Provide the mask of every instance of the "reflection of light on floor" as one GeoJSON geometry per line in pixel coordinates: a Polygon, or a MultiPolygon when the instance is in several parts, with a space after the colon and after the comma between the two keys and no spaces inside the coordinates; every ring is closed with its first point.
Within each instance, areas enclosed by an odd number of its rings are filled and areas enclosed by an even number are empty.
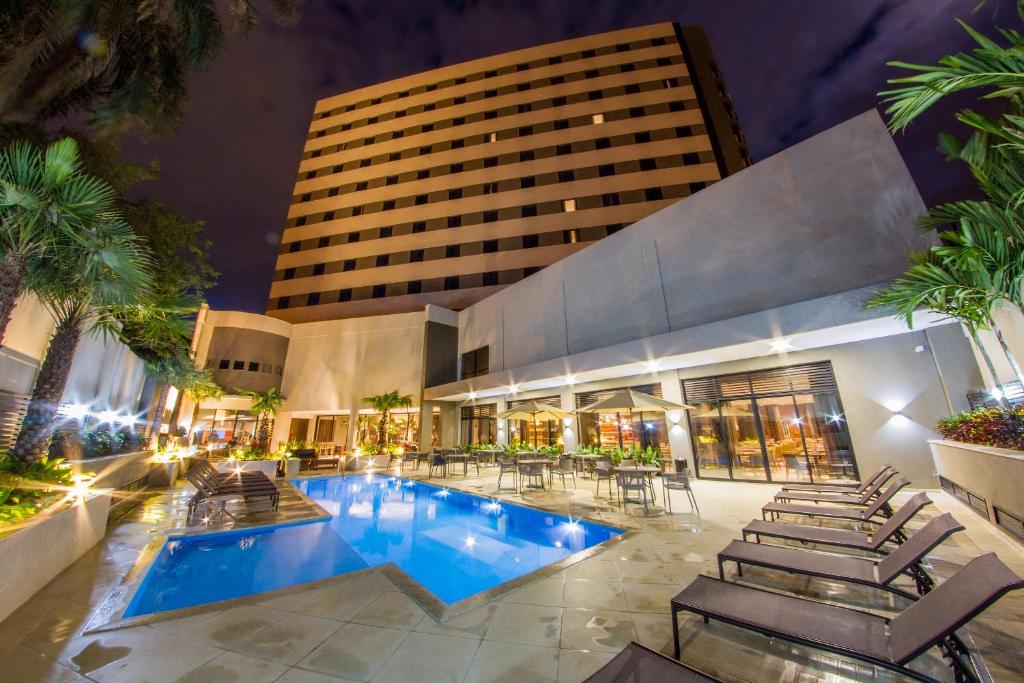
{"type": "Polygon", "coordinates": [[[372,517],[372,506],[370,502],[354,502],[349,507],[346,514],[351,517],[369,518],[372,517]]]}

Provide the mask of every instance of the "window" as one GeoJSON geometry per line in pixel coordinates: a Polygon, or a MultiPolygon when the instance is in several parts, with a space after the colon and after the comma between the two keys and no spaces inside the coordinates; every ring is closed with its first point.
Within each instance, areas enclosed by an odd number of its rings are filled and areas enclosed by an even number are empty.
{"type": "Polygon", "coordinates": [[[595,140],[595,145],[596,149],[606,149],[611,147],[611,143],[609,138],[600,138],[595,140]]]}
{"type": "Polygon", "coordinates": [[[539,236],[535,234],[529,235],[524,235],[522,239],[523,241],[523,248],[537,248],[539,245],[539,236]]]}
{"type": "Polygon", "coordinates": [[[380,254],[382,255],[377,255],[376,260],[376,267],[384,267],[389,265],[389,254],[380,254]]]}
{"type": "Polygon", "coordinates": [[[461,227],[462,221],[461,215],[457,215],[448,217],[447,222],[447,228],[454,228],[461,227]]]}
{"type": "Polygon", "coordinates": [[[301,195],[300,200],[302,202],[306,202],[310,201],[311,197],[310,193],[305,193],[301,195]]]}
{"type": "Polygon", "coordinates": [[[325,236],[320,238],[319,238],[317,246],[319,248],[324,248],[329,246],[330,242],[330,236],[325,236]]]}
{"type": "Polygon", "coordinates": [[[460,245],[456,244],[457,245],[447,245],[445,248],[445,257],[448,258],[460,257],[460,245]]]}
{"type": "Polygon", "coordinates": [[[496,286],[498,283],[498,272],[493,271],[483,273],[483,286],[496,286]]]}
{"type": "Polygon", "coordinates": [[[243,370],[245,366],[245,362],[241,360],[235,360],[232,364],[232,370],[243,370]]]}
{"type": "Polygon", "coordinates": [[[602,177],[615,176],[615,169],[613,164],[605,164],[598,167],[599,176],[602,177]]]}
{"type": "Polygon", "coordinates": [[[328,196],[331,197],[337,196],[339,192],[339,188],[337,187],[333,187],[328,190],[328,196]]]}
{"type": "Polygon", "coordinates": [[[410,262],[422,262],[424,257],[424,249],[417,249],[410,252],[410,262]]]}
{"type": "Polygon", "coordinates": [[[452,200],[461,199],[463,195],[463,192],[461,188],[455,188],[448,191],[448,200],[452,200]]]}
{"type": "Polygon", "coordinates": [[[518,128],[518,136],[522,137],[524,136],[528,136],[533,134],[533,126],[523,126],[518,128]]]}
{"type": "Polygon", "coordinates": [[[494,253],[498,251],[498,240],[485,240],[483,243],[483,253],[494,253]]]}
{"type": "Polygon", "coordinates": [[[521,207],[521,217],[533,217],[537,215],[537,204],[529,204],[521,207]]]}
{"type": "Polygon", "coordinates": [[[430,175],[430,170],[418,170],[417,173],[417,180],[427,179],[430,175]]]}
{"type": "Polygon", "coordinates": [[[488,157],[484,159],[484,168],[494,167],[498,165],[498,161],[497,157],[488,157]]]}
{"type": "Polygon", "coordinates": [[[325,271],[325,263],[318,263],[313,265],[312,276],[318,276],[323,275],[325,271]]]}
{"type": "Polygon", "coordinates": [[[283,280],[292,280],[295,276],[295,268],[286,268],[283,274],[283,280]]]}
{"type": "Polygon", "coordinates": [[[296,217],[295,224],[298,228],[305,225],[307,220],[305,216],[301,216],[297,218],[296,217]]]}
{"type": "Polygon", "coordinates": [[[483,222],[487,223],[496,221],[498,216],[497,211],[491,210],[483,212],[483,222]]]}
{"type": "Polygon", "coordinates": [[[682,155],[682,161],[684,165],[691,165],[700,163],[699,154],[697,153],[686,153],[682,155]]]}
{"type": "Polygon", "coordinates": [[[534,176],[528,176],[520,178],[520,188],[523,189],[535,187],[536,182],[534,176]]]}
{"type": "Polygon", "coordinates": [[[377,285],[373,285],[371,293],[372,298],[383,298],[386,294],[386,285],[381,284],[377,285]]]}
{"type": "Polygon", "coordinates": [[[556,155],[560,156],[570,154],[572,151],[570,144],[561,144],[556,146],[556,155]]]}
{"type": "MultiPolygon", "coordinates": [[[[567,104],[567,98],[563,96],[558,96],[551,99],[551,106],[556,107],[563,106],[567,104]]],[[[552,79],[552,84],[559,84],[565,81],[562,77],[557,77],[552,79]]]]}
{"type": "Polygon", "coordinates": [[[351,232],[346,235],[347,243],[355,243],[359,242],[360,238],[360,232],[351,232]]]}
{"type": "Polygon", "coordinates": [[[395,200],[385,200],[382,204],[382,211],[394,210],[396,206],[395,200]]]}
{"type": "Polygon", "coordinates": [[[495,414],[497,409],[495,404],[465,406],[461,408],[460,441],[467,443],[477,445],[496,443],[498,439],[495,414]]]}
{"type": "Polygon", "coordinates": [[[455,290],[459,288],[459,276],[448,276],[444,278],[444,290],[455,290]]]}
{"type": "Polygon", "coordinates": [[[570,182],[575,180],[574,174],[574,170],[564,170],[558,172],[558,182],[570,182]]]}
{"type": "Polygon", "coordinates": [[[519,153],[519,162],[531,161],[535,160],[534,159],[534,154],[533,150],[526,150],[519,153]]]}
{"type": "Polygon", "coordinates": [[[459,173],[463,172],[464,168],[463,163],[454,163],[449,165],[449,173],[459,173]]]}
{"type": "Polygon", "coordinates": [[[425,221],[417,221],[412,224],[412,233],[421,233],[426,231],[426,225],[425,221]]]}
{"type": "Polygon", "coordinates": [[[355,259],[347,259],[343,261],[343,272],[351,271],[355,269],[356,263],[355,259]]]}
{"type": "Polygon", "coordinates": [[[628,111],[630,118],[636,118],[643,117],[645,112],[643,107],[631,107],[628,111]]]}
{"type": "Polygon", "coordinates": [[[562,207],[564,212],[572,212],[576,211],[576,199],[565,199],[562,203],[562,207]]]}
{"type": "Polygon", "coordinates": [[[554,122],[554,126],[555,130],[563,130],[568,128],[569,124],[568,120],[561,119],[554,122]]]}
{"type": "Polygon", "coordinates": [[[487,140],[492,143],[497,141],[497,133],[495,132],[491,132],[487,134],[487,140]]]}
{"type": "Polygon", "coordinates": [[[230,365],[230,361],[227,359],[221,359],[218,364],[218,369],[225,370],[229,369],[230,365]]]}
{"type": "Polygon", "coordinates": [[[654,188],[647,188],[644,190],[645,200],[648,201],[655,201],[663,199],[663,193],[661,188],[656,187],[654,188]]]}
{"type": "Polygon", "coordinates": [[[287,309],[289,306],[289,296],[283,296],[278,299],[277,305],[278,309],[287,309]]]}
{"type": "Polygon", "coordinates": [[[481,376],[489,373],[489,346],[484,346],[477,349],[461,354],[461,372],[460,379],[466,379],[481,376]]]}
{"type": "Polygon", "coordinates": [[[639,160],[640,171],[648,171],[656,169],[656,163],[654,159],[648,158],[639,160]]]}
{"type": "Polygon", "coordinates": [[[301,250],[301,242],[296,241],[289,244],[289,250],[288,248],[289,253],[295,253],[301,250]]]}
{"type": "Polygon", "coordinates": [[[599,90],[595,90],[587,93],[588,100],[591,101],[599,100],[603,98],[603,92],[599,90]]]}
{"type": "Polygon", "coordinates": [[[380,238],[387,238],[393,235],[393,226],[386,226],[380,228],[379,234],[380,238]]]}
{"type": "Polygon", "coordinates": [[[634,135],[634,144],[648,143],[651,141],[650,132],[640,132],[635,134],[634,135]]]}
{"type": "Polygon", "coordinates": [[[421,293],[422,289],[422,280],[416,280],[414,281],[409,281],[407,284],[407,294],[417,294],[421,293]]]}
{"type": "Polygon", "coordinates": [[[597,113],[592,115],[592,124],[600,124],[604,123],[605,119],[603,113],[597,113]]]}
{"type": "Polygon", "coordinates": [[[619,197],[618,193],[607,193],[602,195],[602,205],[605,207],[615,206],[619,205],[619,197]]]}
{"type": "Polygon", "coordinates": [[[526,103],[517,105],[517,113],[527,113],[531,111],[532,107],[530,103],[526,103]]]}
{"type": "Polygon", "coordinates": [[[397,184],[398,180],[398,176],[393,175],[391,176],[387,176],[385,182],[386,185],[392,185],[397,184]]]}
{"type": "Polygon", "coordinates": [[[307,305],[311,306],[319,304],[320,300],[320,292],[314,292],[307,295],[307,305]]]}
{"type": "Polygon", "coordinates": [[[536,273],[542,269],[538,266],[533,266],[529,267],[523,269],[523,274],[524,278],[536,273]]]}
{"type": "Polygon", "coordinates": [[[451,141],[451,148],[456,149],[464,147],[465,140],[461,139],[456,139],[451,141]]]}
{"type": "Polygon", "coordinates": [[[425,205],[428,201],[428,197],[425,193],[421,195],[417,195],[414,200],[414,205],[425,205]]]}
{"type": "Polygon", "coordinates": [[[351,208],[352,216],[358,216],[362,215],[363,211],[363,207],[361,206],[355,206],[351,208]]]}
{"type": "Polygon", "coordinates": [[[483,184],[483,191],[485,195],[492,194],[497,192],[497,182],[491,182],[483,184]]]}
{"type": "Polygon", "coordinates": [[[351,301],[352,297],[352,289],[343,289],[339,291],[338,298],[339,302],[346,302],[351,301]]]}
{"type": "Polygon", "coordinates": [[[579,231],[576,229],[572,229],[563,231],[563,244],[576,244],[579,240],[579,231]]]}

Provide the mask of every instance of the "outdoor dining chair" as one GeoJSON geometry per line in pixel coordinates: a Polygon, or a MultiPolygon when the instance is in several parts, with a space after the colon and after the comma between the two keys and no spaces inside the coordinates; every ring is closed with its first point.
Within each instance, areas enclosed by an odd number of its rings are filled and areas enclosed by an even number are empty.
{"type": "Polygon", "coordinates": [[[691,484],[690,479],[687,473],[681,471],[679,472],[663,472],[661,478],[664,498],[665,498],[669,513],[672,513],[670,491],[675,490],[681,490],[685,492],[692,509],[699,515],[699,510],[691,484]]]}
{"type": "Polygon", "coordinates": [[[620,507],[624,510],[627,503],[643,504],[646,516],[649,507],[647,478],[645,474],[641,472],[620,471],[617,472],[617,483],[619,490],[619,495],[620,507]],[[630,498],[630,492],[636,493],[636,497],[630,498]]]}
{"type": "Polygon", "coordinates": [[[609,498],[612,499],[612,486],[615,479],[614,467],[610,458],[600,458],[594,461],[594,476],[596,480],[596,486],[595,497],[599,496],[601,480],[607,481],[609,498]]]}
{"type": "Polygon", "coordinates": [[[566,476],[571,476],[576,489],[575,468],[572,456],[562,456],[554,463],[549,468],[549,485],[553,483],[553,478],[557,475],[560,479],[565,490],[565,480],[566,476]]]}
{"type": "Polygon", "coordinates": [[[502,489],[502,479],[507,474],[511,475],[512,479],[512,488],[518,491],[518,468],[515,457],[504,455],[498,455],[497,458],[499,468],[498,489],[502,489]]]}
{"type": "Polygon", "coordinates": [[[521,462],[517,463],[518,469],[518,480],[520,494],[524,488],[537,488],[544,489],[544,463],[540,462],[521,462]]]}
{"type": "Polygon", "coordinates": [[[433,472],[435,468],[439,468],[443,478],[447,473],[447,462],[445,456],[439,451],[433,453],[430,460],[430,464],[428,468],[428,477],[433,476],[433,472]]]}

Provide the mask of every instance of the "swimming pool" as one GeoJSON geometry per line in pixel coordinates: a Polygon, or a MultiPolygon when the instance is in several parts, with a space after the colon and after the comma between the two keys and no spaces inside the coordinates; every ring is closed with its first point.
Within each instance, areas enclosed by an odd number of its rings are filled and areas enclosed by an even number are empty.
{"type": "Polygon", "coordinates": [[[393,562],[443,602],[449,605],[551,564],[622,534],[621,529],[566,517],[548,512],[387,475],[340,476],[296,480],[292,483],[331,514],[328,520],[255,529],[170,538],[164,544],[124,613],[125,618],[210,603],[292,586],[393,562]]]}

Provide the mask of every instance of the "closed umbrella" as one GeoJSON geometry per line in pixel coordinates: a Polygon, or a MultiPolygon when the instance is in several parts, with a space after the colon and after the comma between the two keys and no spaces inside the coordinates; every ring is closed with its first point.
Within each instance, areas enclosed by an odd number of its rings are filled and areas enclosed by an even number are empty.
{"type": "Polygon", "coordinates": [[[560,409],[550,405],[533,400],[529,400],[515,407],[497,414],[497,417],[501,419],[528,419],[532,421],[534,426],[534,446],[537,447],[537,417],[542,415],[552,419],[559,420],[566,417],[570,417],[572,413],[560,409]]]}

